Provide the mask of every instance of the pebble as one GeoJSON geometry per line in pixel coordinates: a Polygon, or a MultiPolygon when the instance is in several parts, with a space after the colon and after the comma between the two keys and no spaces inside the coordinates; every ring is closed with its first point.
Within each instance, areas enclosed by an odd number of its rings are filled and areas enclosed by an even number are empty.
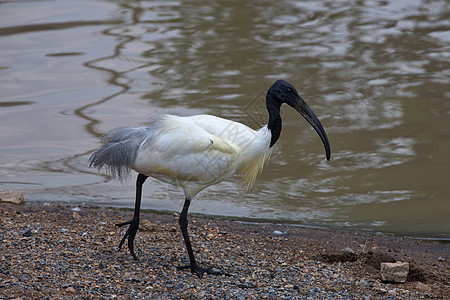
{"type": "Polygon", "coordinates": [[[32,236],[32,232],[31,229],[25,229],[21,231],[20,230],[20,235],[23,237],[30,237],[32,236]]]}
{"type": "Polygon", "coordinates": [[[352,248],[348,247],[347,247],[342,250],[345,252],[352,253],[353,255],[354,251],[352,248]]]}
{"type": "Polygon", "coordinates": [[[428,285],[423,283],[419,281],[415,283],[415,287],[420,290],[425,291],[430,291],[431,289],[428,285]]]}

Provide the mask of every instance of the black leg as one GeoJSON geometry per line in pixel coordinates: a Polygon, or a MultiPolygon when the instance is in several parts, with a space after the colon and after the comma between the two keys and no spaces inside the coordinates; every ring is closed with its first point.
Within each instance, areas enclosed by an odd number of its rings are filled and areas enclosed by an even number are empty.
{"type": "Polygon", "coordinates": [[[179,218],[179,222],[185,244],[187,250],[190,263],[189,265],[177,267],[180,269],[186,269],[188,268],[200,278],[202,278],[203,274],[204,273],[216,275],[225,275],[229,276],[231,275],[211,268],[205,268],[199,267],[196,261],[193,251],[188,232],[188,224],[187,215],[191,199],[186,198],[184,204],[183,209],[181,213],[179,218]]]}
{"type": "Polygon", "coordinates": [[[148,177],[140,173],[139,172],[136,182],[136,193],[135,206],[134,215],[131,221],[124,222],[115,225],[120,227],[126,225],[130,225],[128,229],[122,239],[120,243],[118,248],[120,250],[125,240],[128,238],[128,247],[134,259],[138,261],[138,259],[134,252],[134,241],[139,225],[140,211],[142,191],[142,186],[148,177]]]}

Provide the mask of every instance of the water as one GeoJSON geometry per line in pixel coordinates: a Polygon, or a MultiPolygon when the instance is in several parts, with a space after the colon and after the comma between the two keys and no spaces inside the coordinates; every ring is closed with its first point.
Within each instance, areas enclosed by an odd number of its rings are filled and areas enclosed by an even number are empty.
{"type": "MultiPolygon", "coordinates": [[[[286,106],[282,111],[284,127],[272,159],[249,193],[231,181],[211,187],[200,194],[192,205],[191,212],[300,224],[397,233],[428,238],[448,239],[450,235],[450,154],[449,103],[450,89],[450,10],[447,1],[400,0],[384,1],[188,1],[2,1],[0,6],[0,188],[24,191],[27,201],[57,201],[100,205],[133,207],[134,177],[122,185],[87,167],[87,158],[99,145],[97,139],[104,132],[118,126],[145,124],[154,114],[169,113],[184,115],[206,113],[240,121],[256,129],[268,121],[263,101],[265,91],[277,78],[292,82],[322,121],[330,140],[333,158],[327,163],[320,139],[305,121],[294,111],[286,106]]],[[[144,188],[143,208],[179,212],[184,198],[180,190],[154,180],[148,180],[144,188]]]]}

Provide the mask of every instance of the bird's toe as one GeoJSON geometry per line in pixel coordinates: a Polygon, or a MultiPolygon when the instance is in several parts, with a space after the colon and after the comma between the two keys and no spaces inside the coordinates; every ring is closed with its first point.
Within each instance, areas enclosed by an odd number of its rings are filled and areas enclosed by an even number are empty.
{"type": "Polygon", "coordinates": [[[206,268],[195,265],[187,264],[189,265],[178,266],[177,268],[181,270],[182,269],[190,269],[192,273],[196,274],[200,279],[202,278],[204,274],[213,275],[220,275],[231,276],[233,275],[214,268],[212,267],[208,267],[206,268]]]}
{"type": "Polygon", "coordinates": [[[130,221],[125,222],[121,223],[115,225],[118,226],[123,226],[128,224],[130,225],[120,242],[117,250],[121,250],[122,246],[127,238],[128,240],[128,250],[129,248],[131,254],[135,260],[139,260],[135,254],[134,249],[134,241],[137,231],[139,227],[139,223],[137,223],[132,220],[130,221]]]}

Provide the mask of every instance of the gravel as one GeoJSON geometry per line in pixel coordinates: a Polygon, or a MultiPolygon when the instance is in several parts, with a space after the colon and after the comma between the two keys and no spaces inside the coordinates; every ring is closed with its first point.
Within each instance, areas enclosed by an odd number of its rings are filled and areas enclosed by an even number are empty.
{"type": "Polygon", "coordinates": [[[179,270],[175,267],[188,262],[176,215],[142,213],[141,226],[135,241],[136,255],[141,259],[135,262],[125,248],[117,252],[117,246],[126,229],[114,227],[115,223],[128,220],[132,215],[132,211],[41,203],[29,203],[21,205],[0,204],[0,299],[246,299],[447,299],[450,294],[449,281],[449,245],[384,234],[311,229],[287,225],[247,223],[191,216],[189,227],[194,250],[201,265],[214,267],[233,275],[229,276],[205,275],[201,280],[187,270],[179,270]],[[408,261],[411,267],[407,282],[403,284],[382,283],[379,274],[380,262],[408,261]]]}

